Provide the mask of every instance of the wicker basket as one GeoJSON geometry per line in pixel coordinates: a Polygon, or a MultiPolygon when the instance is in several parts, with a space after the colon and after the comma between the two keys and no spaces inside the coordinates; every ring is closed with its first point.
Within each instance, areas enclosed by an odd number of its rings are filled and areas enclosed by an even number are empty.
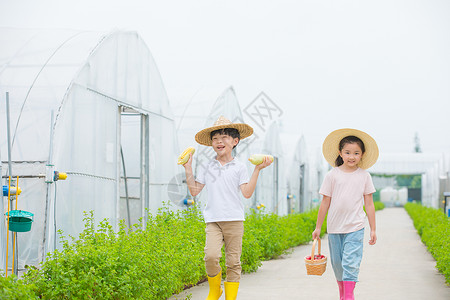
{"type": "Polygon", "coordinates": [[[321,255],[321,242],[320,238],[314,240],[313,244],[312,245],[312,250],[311,254],[310,259],[306,259],[309,257],[307,256],[304,258],[307,272],[307,275],[317,275],[321,276],[325,271],[326,270],[327,258],[325,255],[324,258],[318,259],[314,259],[314,255],[316,242],[318,240],[318,255],[321,255]]]}

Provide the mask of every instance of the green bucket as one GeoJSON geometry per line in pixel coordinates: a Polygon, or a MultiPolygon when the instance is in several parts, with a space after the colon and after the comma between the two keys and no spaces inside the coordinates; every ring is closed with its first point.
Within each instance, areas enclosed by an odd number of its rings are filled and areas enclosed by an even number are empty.
{"type": "Polygon", "coordinates": [[[7,216],[9,215],[9,231],[18,232],[27,232],[31,230],[31,226],[33,221],[33,218],[34,214],[26,211],[18,210],[13,210],[4,214],[7,216]]]}

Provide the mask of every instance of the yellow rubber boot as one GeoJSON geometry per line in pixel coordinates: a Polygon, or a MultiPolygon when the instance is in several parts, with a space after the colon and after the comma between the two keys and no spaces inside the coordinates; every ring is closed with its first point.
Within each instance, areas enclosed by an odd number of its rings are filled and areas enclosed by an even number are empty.
{"type": "Polygon", "coordinates": [[[239,282],[224,282],[225,290],[225,299],[228,300],[235,300],[237,296],[239,286],[239,282]]]}
{"type": "Polygon", "coordinates": [[[209,293],[206,299],[207,300],[218,300],[222,294],[223,293],[223,289],[221,287],[222,272],[220,271],[216,276],[212,277],[208,277],[209,289],[209,293]]]}

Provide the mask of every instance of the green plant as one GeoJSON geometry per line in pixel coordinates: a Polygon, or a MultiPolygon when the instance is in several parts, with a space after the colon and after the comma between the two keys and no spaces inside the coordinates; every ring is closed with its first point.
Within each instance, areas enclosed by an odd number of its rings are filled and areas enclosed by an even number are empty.
{"type": "Polygon", "coordinates": [[[5,274],[0,274],[0,300],[10,300],[15,299],[19,300],[38,299],[33,291],[34,286],[25,284],[22,280],[18,280],[16,276],[12,275],[4,278],[5,274]]]}
{"type": "Polygon", "coordinates": [[[127,232],[122,222],[118,234],[114,233],[110,224],[105,220],[100,223],[96,231],[94,227],[93,211],[85,215],[85,229],[80,235],[78,240],[72,238],[71,242],[62,237],[63,249],[50,254],[42,265],[40,269],[32,268],[25,276],[26,282],[35,284],[37,295],[44,299],[70,299],[74,298],[115,299],[133,298],[140,299],[165,299],[175,292],[181,291],[185,285],[196,284],[204,275],[204,268],[202,260],[204,233],[204,224],[198,211],[194,209],[177,212],[173,212],[166,209],[153,216],[149,216],[146,229],[142,231],[139,224],[127,232]]]}
{"type": "MultiPolygon", "coordinates": [[[[204,262],[205,223],[200,211],[194,207],[181,211],[174,211],[166,207],[153,216],[149,214],[144,231],[140,223],[128,229],[121,221],[118,231],[114,231],[106,219],[96,225],[93,211],[84,214],[85,228],[78,238],[66,237],[59,231],[62,249],[49,254],[39,268],[30,267],[24,278],[17,283],[27,287],[40,299],[165,299],[189,286],[194,285],[206,278],[204,262]]],[[[255,272],[261,265],[261,261],[273,258],[288,252],[291,247],[310,241],[317,217],[317,210],[305,213],[280,216],[262,211],[250,211],[246,217],[241,260],[243,272],[255,272]]],[[[226,270],[223,255],[221,263],[225,276],[226,270]]],[[[326,221],[321,232],[326,233],[326,221]]]]}
{"type": "Polygon", "coordinates": [[[382,202],[378,201],[374,201],[375,210],[377,210],[375,211],[381,210],[385,208],[385,204],[382,202]]]}
{"type": "Polygon", "coordinates": [[[413,221],[415,227],[423,242],[427,247],[428,250],[436,260],[436,266],[439,271],[444,274],[447,284],[450,284],[450,219],[440,210],[423,206],[415,203],[406,203],[405,208],[413,221]]]}
{"type": "MultiPolygon", "coordinates": [[[[257,242],[261,249],[261,259],[264,260],[272,259],[288,252],[289,248],[311,241],[311,235],[315,227],[318,211],[314,210],[306,213],[298,214],[291,214],[281,217],[272,213],[264,213],[264,209],[258,212],[254,211],[246,216],[245,229],[249,228],[256,238],[257,242]]],[[[323,223],[322,236],[326,231],[326,222],[323,223]]]]}

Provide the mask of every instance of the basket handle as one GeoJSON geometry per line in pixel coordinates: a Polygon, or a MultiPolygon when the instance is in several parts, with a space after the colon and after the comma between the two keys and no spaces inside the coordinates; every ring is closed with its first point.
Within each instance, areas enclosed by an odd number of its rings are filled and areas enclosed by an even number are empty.
{"type": "Polygon", "coordinates": [[[321,255],[321,240],[320,238],[316,238],[316,240],[315,238],[312,245],[311,260],[311,261],[314,260],[314,255],[316,242],[318,241],[318,255],[321,255]]]}

